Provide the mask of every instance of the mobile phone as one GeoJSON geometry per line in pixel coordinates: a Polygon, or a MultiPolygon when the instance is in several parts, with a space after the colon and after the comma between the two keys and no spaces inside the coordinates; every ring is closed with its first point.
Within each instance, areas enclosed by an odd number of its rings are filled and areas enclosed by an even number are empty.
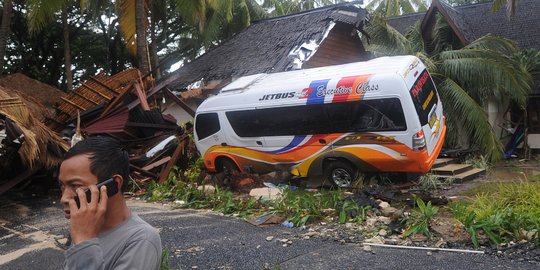
{"type": "MultiPolygon", "coordinates": [[[[106,180],[97,184],[98,191],[99,189],[100,191],[100,187],[104,185],[107,187],[107,196],[110,197],[115,194],[118,193],[118,189],[117,182],[112,178],[110,178],[106,180]]],[[[91,190],[87,189],[85,192],[88,203],[90,203],[91,199],[91,190]]],[[[77,208],[80,208],[80,201],[78,196],[76,195],[74,199],[77,205],[77,208]]]]}

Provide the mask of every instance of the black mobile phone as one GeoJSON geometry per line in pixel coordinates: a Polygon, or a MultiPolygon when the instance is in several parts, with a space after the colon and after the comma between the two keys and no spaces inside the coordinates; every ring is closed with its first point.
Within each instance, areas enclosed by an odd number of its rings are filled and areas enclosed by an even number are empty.
{"type": "MultiPolygon", "coordinates": [[[[97,184],[97,186],[98,190],[99,190],[101,186],[105,185],[107,188],[107,196],[110,197],[115,194],[118,193],[118,189],[117,182],[112,178],[111,178],[97,184]]],[[[85,192],[88,203],[90,203],[91,199],[91,190],[87,189],[85,192]]],[[[76,195],[74,198],[78,208],[80,208],[80,201],[78,196],[76,195]]]]}

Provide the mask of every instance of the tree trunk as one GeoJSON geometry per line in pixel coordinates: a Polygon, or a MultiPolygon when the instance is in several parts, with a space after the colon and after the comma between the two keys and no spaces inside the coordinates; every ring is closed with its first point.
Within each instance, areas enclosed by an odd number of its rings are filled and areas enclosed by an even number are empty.
{"type": "Polygon", "coordinates": [[[151,41],[150,50],[152,66],[152,71],[155,79],[158,80],[160,79],[160,70],[158,69],[158,65],[159,59],[158,61],[157,47],[156,26],[156,19],[154,11],[154,5],[152,5],[152,10],[151,25],[150,29],[151,37],[151,41]]]}
{"type": "Polygon", "coordinates": [[[66,83],[66,87],[68,92],[73,89],[73,79],[71,66],[72,64],[71,60],[70,43],[70,30],[68,22],[67,8],[62,10],[63,37],[64,45],[63,52],[64,50],[64,64],[66,83]]]}
{"type": "Polygon", "coordinates": [[[137,38],[136,36],[137,46],[137,54],[138,66],[139,70],[143,73],[143,75],[147,74],[149,71],[147,48],[146,31],[146,26],[145,28],[146,23],[145,0],[135,0],[136,2],[135,10],[136,14],[136,30],[137,38]]]}
{"type": "Polygon", "coordinates": [[[10,25],[13,9],[12,4],[12,0],[4,0],[2,19],[0,26],[0,75],[4,72],[5,59],[4,61],[6,51],[6,47],[10,32],[10,25]]]}

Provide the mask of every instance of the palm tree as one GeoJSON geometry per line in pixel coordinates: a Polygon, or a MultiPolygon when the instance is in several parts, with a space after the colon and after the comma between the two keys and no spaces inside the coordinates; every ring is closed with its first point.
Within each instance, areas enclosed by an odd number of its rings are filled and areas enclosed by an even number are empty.
{"type": "Polygon", "coordinates": [[[365,8],[379,14],[383,14],[387,17],[394,16],[398,16],[404,14],[417,12],[426,11],[428,7],[424,0],[374,0],[367,4],[365,8]]]}
{"type": "Polygon", "coordinates": [[[465,46],[457,43],[451,37],[450,27],[442,16],[438,16],[433,31],[432,43],[425,46],[420,29],[420,22],[416,23],[407,34],[403,35],[387,24],[385,18],[377,17],[365,29],[370,36],[370,44],[367,49],[378,55],[412,54],[418,56],[426,65],[433,77],[439,91],[444,107],[449,129],[456,131],[448,133],[447,143],[455,143],[460,129],[466,134],[471,144],[477,145],[490,160],[494,161],[502,158],[502,145],[488,121],[488,117],[482,106],[487,99],[494,99],[501,102],[506,99],[510,99],[514,103],[524,107],[527,101],[527,95],[531,88],[532,78],[531,74],[522,68],[518,62],[509,57],[517,52],[515,44],[511,41],[503,38],[487,35],[476,40],[465,46]],[[431,51],[425,49],[429,47],[431,51]]]}
{"type": "Polygon", "coordinates": [[[60,11],[63,28],[63,40],[64,62],[64,68],[66,83],[66,87],[67,91],[71,91],[73,87],[73,79],[71,67],[72,66],[70,44],[70,26],[68,22],[68,16],[69,0],[27,0],[29,12],[28,18],[31,32],[35,33],[40,31],[47,24],[54,20],[59,10],[60,11]]]}
{"type": "Polygon", "coordinates": [[[11,18],[13,10],[12,5],[12,0],[4,0],[3,4],[2,19],[0,26],[0,76],[2,73],[4,68],[4,64],[5,60],[4,60],[7,42],[10,31],[10,26],[11,18]]]}
{"type": "Polygon", "coordinates": [[[257,0],[232,0],[228,1],[204,0],[176,0],[177,6],[177,10],[186,23],[192,27],[192,31],[190,31],[183,36],[180,41],[181,49],[183,55],[188,58],[194,58],[199,55],[201,48],[205,50],[214,46],[229,38],[234,34],[249,26],[251,21],[267,17],[266,12],[257,0]]]}

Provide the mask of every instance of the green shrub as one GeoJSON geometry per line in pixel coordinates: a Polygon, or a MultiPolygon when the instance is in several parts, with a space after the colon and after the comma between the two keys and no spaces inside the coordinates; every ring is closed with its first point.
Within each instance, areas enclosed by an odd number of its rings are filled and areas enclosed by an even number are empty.
{"type": "Polygon", "coordinates": [[[430,238],[432,235],[430,229],[430,223],[433,217],[437,214],[438,210],[436,207],[432,206],[431,202],[425,203],[422,199],[415,197],[415,201],[418,208],[413,209],[411,216],[405,220],[407,227],[403,233],[403,237],[408,237],[415,234],[420,233],[430,238]]]}
{"type": "MultiPolygon", "coordinates": [[[[455,203],[451,206],[454,216],[464,225],[466,229],[471,235],[472,242],[475,246],[479,246],[478,237],[480,230],[486,234],[491,243],[498,244],[504,241],[519,240],[530,237],[524,234],[540,231],[540,183],[518,182],[503,182],[494,184],[487,192],[478,194],[474,200],[470,202],[463,202],[455,203]]],[[[536,242],[538,245],[538,238],[536,235],[536,242]]]]}

